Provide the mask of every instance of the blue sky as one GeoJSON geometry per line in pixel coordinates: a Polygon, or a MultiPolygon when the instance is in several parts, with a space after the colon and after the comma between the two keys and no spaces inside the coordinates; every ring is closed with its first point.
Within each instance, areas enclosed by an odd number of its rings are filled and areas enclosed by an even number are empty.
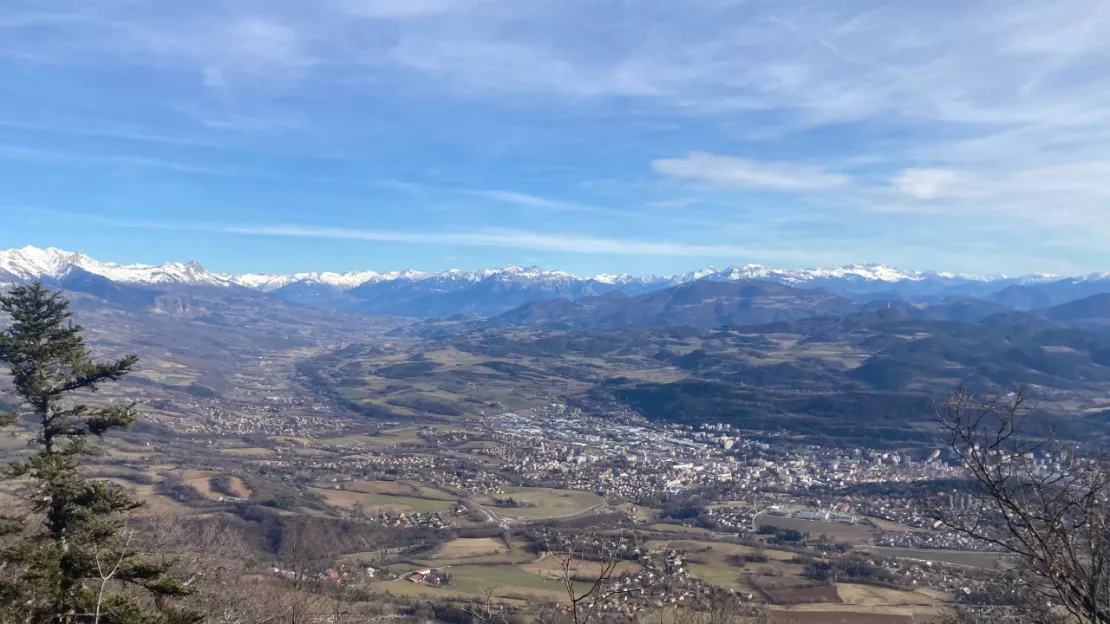
{"type": "Polygon", "coordinates": [[[198,259],[219,271],[447,269],[532,264],[578,272],[676,272],[700,266],[757,263],[790,268],[863,262],[980,273],[1081,272],[1110,269],[1110,15],[1110,3],[1088,0],[1027,1],[505,0],[6,0],[0,11],[0,247],[53,245],[121,263],[198,259]]]}

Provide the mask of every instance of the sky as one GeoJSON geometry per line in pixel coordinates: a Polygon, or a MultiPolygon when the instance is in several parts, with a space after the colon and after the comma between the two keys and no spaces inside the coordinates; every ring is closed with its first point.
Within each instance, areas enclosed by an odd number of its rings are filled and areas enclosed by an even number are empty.
{"type": "Polygon", "coordinates": [[[909,269],[1012,274],[1039,272],[1075,274],[1110,269],[1110,4],[1089,0],[837,0],[189,0],[4,0],[0,13],[0,247],[53,246],[120,263],[198,260],[209,269],[230,272],[472,269],[518,264],[577,272],[675,273],[698,267],[758,263],[787,269],[878,262],[909,269]]]}

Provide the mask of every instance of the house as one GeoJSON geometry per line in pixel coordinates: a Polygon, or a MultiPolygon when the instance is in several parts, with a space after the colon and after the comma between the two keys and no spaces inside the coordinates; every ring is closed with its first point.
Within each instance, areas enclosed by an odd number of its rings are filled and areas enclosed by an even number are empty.
{"type": "Polygon", "coordinates": [[[446,580],[446,576],[441,570],[433,568],[424,568],[426,569],[417,570],[411,573],[407,578],[408,581],[419,584],[438,586],[444,584],[446,580]]]}

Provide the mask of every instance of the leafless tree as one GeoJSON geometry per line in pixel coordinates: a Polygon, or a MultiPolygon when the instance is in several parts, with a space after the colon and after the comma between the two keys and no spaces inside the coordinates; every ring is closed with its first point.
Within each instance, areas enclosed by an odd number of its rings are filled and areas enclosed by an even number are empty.
{"type": "Polygon", "coordinates": [[[498,604],[496,598],[497,586],[479,586],[481,596],[478,601],[469,605],[465,609],[475,621],[481,624],[507,624],[508,619],[502,605],[498,604]]]}
{"type": "MultiPolygon", "coordinates": [[[[957,510],[939,500],[934,507],[938,518],[946,527],[1011,554],[1017,566],[1005,579],[1009,612],[1024,621],[1041,623],[1074,622],[1110,624],[1110,462],[1106,456],[1077,456],[1052,439],[1035,439],[1027,435],[1038,404],[1024,387],[1004,396],[985,395],[959,389],[933,412],[946,434],[946,445],[961,460],[969,482],[970,508],[957,510]]],[[[1001,613],[995,612],[993,621],[1002,621],[1001,613]]]]}
{"type": "Polygon", "coordinates": [[[1019,624],[1053,622],[1063,624],[1068,621],[1059,611],[1055,611],[1049,604],[1029,600],[1029,594],[1020,579],[1020,573],[1011,573],[1007,572],[980,590],[972,594],[970,602],[961,600],[944,611],[940,616],[937,624],[1019,624]]]}
{"type": "Polygon", "coordinates": [[[621,571],[621,566],[631,547],[631,536],[626,530],[621,529],[614,533],[586,532],[570,536],[559,534],[549,535],[545,540],[546,549],[542,557],[552,561],[551,569],[543,572],[544,578],[559,583],[566,594],[568,613],[573,624],[590,624],[609,606],[613,605],[619,596],[638,592],[641,588],[630,582],[621,571]]]}
{"type": "Polygon", "coordinates": [[[141,540],[144,547],[157,554],[196,590],[184,605],[203,614],[209,624],[297,624],[311,622],[326,622],[330,624],[351,624],[368,621],[369,615],[382,607],[381,602],[369,602],[364,590],[352,584],[363,584],[366,579],[357,574],[337,581],[325,574],[341,558],[336,544],[296,524],[290,525],[284,549],[277,561],[272,561],[266,554],[253,551],[233,524],[217,516],[193,517],[159,516],[145,519],[136,525],[135,540],[141,540]]]}
{"type": "Polygon", "coordinates": [[[99,584],[93,617],[94,624],[100,624],[107,589],[117,574],[126,557],[127,550],[134,535],[134,531],[127,531],[122,538],[124,542],[123,549],[115,551],[115,562],[111,561],[111,558],[105,559],[101,547],[95,548],[93,554],[95,564],[99,578],[99,584]]]}
{"type": "Polygon", "coordinates": [[[204,614],[206,621],[216,624],[242,624],[257,621],[264,605],[261,596],[267,592],[256,586],[267,580],[256,563],[254,555],[246,545],[240,531],[211,517],[154,516],[144,519],[136,524],[138,537],[150,551],[161,557],[163,565],[171,565],[195,592],[188,600],[188,606],[204,614]]]}
{"type": "Polygon", "coordinates": [[[766,611],[751,604],[742,602],[736,595],[722,591],[716,591],[692,603],[661,610],[654,615],[658,624],[767,624],[769,620],[766,611]]]}

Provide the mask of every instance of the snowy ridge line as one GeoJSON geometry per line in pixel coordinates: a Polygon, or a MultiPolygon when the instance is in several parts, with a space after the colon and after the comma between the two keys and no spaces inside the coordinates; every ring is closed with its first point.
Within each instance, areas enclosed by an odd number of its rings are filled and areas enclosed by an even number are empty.
{"type": "MultiPolygon", "coordinates": [[[[83,253],[50,248],[27,247],[0,251],[0,283],[23,282],[39,279],[61,279],[76,268],[121,283],[157,285],[171,284],[226,287],[239,286],[268,293],[293,284],[321,284],[344,292],[369,284],[399,281],[415,282],[433,280],[448,286],[459,286],[486,281],[503,282],[511,284],[589,282],[617,286],[640,287],[665,287],[698,280],[731,281],[750,279],[773,281],[792,286],[820,286],[829,283],[860,284],[921,282],[927,280],[950,282],[988,282],[1007,278],[1003,276],[988,277],[947,273],[905,271],[879,264],[858,264],[839,267],[802,270],[785,270],[752,264],[721,269],[710,267],[672,276],[606,274],[584,277],[561,271],[548,271],[535,267],[507,266],[496,270],[426,272],[410,270],[387,272],[366,271],[341,273],[329,272],[312,272],[289,274],[225,274],[211,273],[195,262],[152,265],[123,265],[95,260],[83,253]]],[[[1064,279],[1051,275],[1033,275],[1020,278],[1020,283],[1034,283],[1064,279]]],[[[1110,274],[1104,273],[1072,278],[1076,281],[1108,279],[1110,274]]]]}

